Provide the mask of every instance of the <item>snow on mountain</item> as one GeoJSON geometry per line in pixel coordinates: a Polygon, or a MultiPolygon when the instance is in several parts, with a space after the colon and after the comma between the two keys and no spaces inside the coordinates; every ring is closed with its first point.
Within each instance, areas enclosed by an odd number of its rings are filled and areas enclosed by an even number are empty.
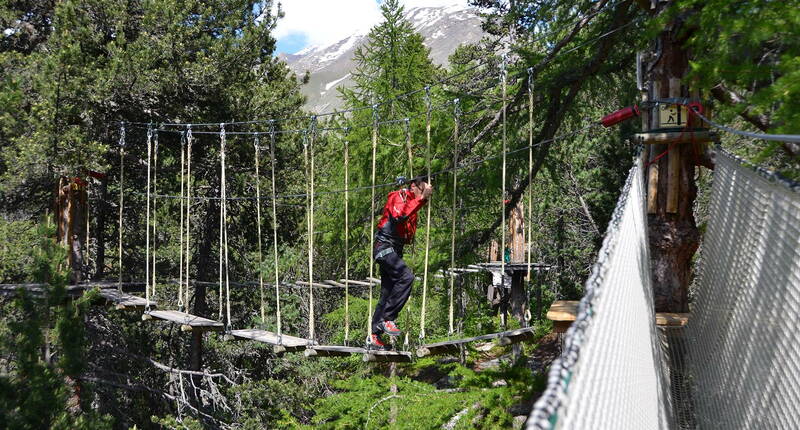
{"type": "MultiPolygon", "coordinates": [[[[309,46],[294,54],[279,55],[298,76],[303,76],[307,70],[310,74],[310,82],[301,89],[307,99],[306,108],[319,113],[342,107],[337,88],[352,85],[350,73],[354,67],[353,56],[357,47],[366,42],[367,32],[359,31],[339,41],[326,46],[309,46]]],[[[405,18],[411,23],[415,30],[425,38],[425,43],[431,50],[431,57],[435,64],[446,65],[448,58],[459,45],[478,41],[485,35],[480,27],[481,21],[475,9],[454,5],[453,6],[412,8],[406,11],[405,18]]]]}

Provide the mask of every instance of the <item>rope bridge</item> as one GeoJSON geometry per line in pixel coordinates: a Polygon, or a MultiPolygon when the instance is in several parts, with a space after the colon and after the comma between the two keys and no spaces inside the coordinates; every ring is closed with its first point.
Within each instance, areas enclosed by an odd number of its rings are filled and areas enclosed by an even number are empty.
{"type": "Polygon", "coordinates": [[[562,356],[551,365],[547,389],[535,404],[528,421],[528,429],[581,428],[649,429],[664,428],[800,428],[800,348],[800,336],[793,326],[800,310],[800,185],[781,179],[778,175],[751,165],[721,149],[717,151],[708,227],[704,240],[693,308],[686,328],[657,328],[654,319],[642,162],[637,160],[628,177],[578,309],[578,317],[567,332],[562,356]]]}

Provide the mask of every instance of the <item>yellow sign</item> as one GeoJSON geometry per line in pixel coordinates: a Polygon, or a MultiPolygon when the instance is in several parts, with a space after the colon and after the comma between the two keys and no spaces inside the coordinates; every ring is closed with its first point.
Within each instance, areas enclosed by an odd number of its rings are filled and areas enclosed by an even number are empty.
{"type": "Polygon", "coordinates": [[[659,104],[659,123],[661,128],[682,128],[687,125],[688,117],[687,107],[682,105],[663,104],[659,104]]]}

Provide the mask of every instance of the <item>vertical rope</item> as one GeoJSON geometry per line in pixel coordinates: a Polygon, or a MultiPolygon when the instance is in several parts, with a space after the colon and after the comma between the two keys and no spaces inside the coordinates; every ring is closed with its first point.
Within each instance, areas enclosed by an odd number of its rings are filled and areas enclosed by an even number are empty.
{"type": "MultiPolygon", "coordinates": [[[[152,203],[153,208],[152,223],[153,223],[152,230],[152,268],[151,275],[152,273],[151,293],[155,301],[156,299],[156,263],[157,223],[157,217],[156,204],[157,200],[154,199],[152,203]]],[[[153,137],[153,161],[152,176],[153,174],[152,182],[153,194],[157,194],[157,173],[158,151],[159,144],[158,137],[158,129],[156,128],[153,137]]]]}
{"type": "Polygon", "coordinates": [[[146,274],[145,278],[146,280],[146,311],[150,311],[150,229],[150,194],[151,172],[152,162],[151,164],[152,152],[152,138],[153,132],[152,125],[149,124],[147,134],[147,171],[146,202],[146,260],[145,258],[146,274]]]}
{"type": "Polygon", "coordinates": [[[122,293],[122,279],[123,275],[122,256],[123,223],[123,207],[124,201],[123,197],[124,179],[124,153],[126,134],[125,126],[122,122],[120,132],[119,148],[120,162],[119,193],[118,218],[118,284],[117,288],[119,293],[122,293]]]}
{"type": "Polygon", "coordinates": [[[345,128],[344,157],[344,175],[345,203],[344,209],[345,227],[345,282],[344,280],[345,288],[345,346],[349,341],[349,328],[350,324],[349,305],[349,230],[349,140],[347,137],[348,130],[345,128]]]}
{"type": "MultiPolygon", "coordinates": [[[[507,88],[506,59],[503,58],[501,69],[502,87],[502,177],[501,212],[502,221],[501,224],[501,246],[500,250],[501,270],[501,282],[504,287],[505,272],[506,224],[506,209],[505,205],[506,189],[506,162],[507,140],[507,126],[506,122],[507,106],[507,99],[506,101],[507,88]]],[[[506,318],[503,314],[502,318],[506,318]]]]}
{"type": "Polygon", "coordinates": [[[190,250],[190,230],[191,186],[191,152],[193,140],[191,125],[187,126],[186,139],[187,146],[186,151],[187,158],[186,175],[186,217],[185,221],[186,225],[185,238],[186,246],[185,251],[186,253],[184,261],[186,274],[185,279],[186,284],[184,289],[185,297],[185,307],[188,309],[190,305],[190,292],[189,288],[190,282],[189,280],[190,270],[189,271],[191,255],[190,250]]]}
{"type": "Polygon", "coordinates": [[[532,68],[528,68],[528,78],[529,118],[529,132],[528,141],[529,145],[528,158],[529,163],[528,170],[528,200],[527,221],[528,225],[526,242],[527,248],[527,276],[529,283],[531,279],[531,258],[532,236],[532,210],[533,198],[532,181],[533,159],[533,93],[532,68]]]}
{"type": "Polygon", "coordinates": [[[313,272],[314,240],[314,147],[314,143],[316,135],[316,116],[311,116],[310,134],[311,133],[309,143],[308,152],[310,161],[309,168],[309,192],[308,196],[309,206],[309,214],[308,218],[309,222],[308,253],[309,283],[309,339],[315,340],[315,314],[313,282],[314,280],[313,272]]]}
{"type": "MultiPolygon", "coordinates": [[[[413,167],[412,140],[410,125],[410,118],[406,117],[404,122],[405,126],[405,135],[408,163],[408,178],[414,178],[413,167]]],[[[411,302],[410,299],[404,309],[404,324],[406,327],[410,327],[410,320],[412,312],[411,302]]],[[[410,330],[406,330],[404,334],[404,340],[403,344],[407,347],[409,344],[409,334],[410,330]]],[[[413,246],[412,248],[412,255],[413,253],[413,246]]]]}
{"type": "Polygon", "coordinates": [[[87,177],[86,196],[86,218],[85,245],[84,250],[85,254],[84,259],[84,265],[86,268],[88,273],[90,266],[90,207],[90,191],[88,186],[91,177],[87,177]]]}
{"type": "Polygon", "coordinates": [[[222,212],[224,244],[225,285],[225,293],[226,301],[225,305],[226,311],[226,331],[230,332],[231,326],[230,299],[229,267],[228,252],[228,240],[227,217],[227,196],[226,173],[226,136],[224,123],[220,123],[221,167],[222,178],[221,180],[222,202],[222,212]]]}
{"type": "Polygon", "coordinates": [[[257,197],[256,201],[257,229],[258,253],[259,280],[260,302],[260,313],[262,324],[265,319],[265,306],[264,293],[263,270],[262,242],[261,219],[260,178],[259,170],[260,158],[259,135],[257,133],[254,140],[255,160],[255,177],[257,197]]]}
{"type": "Polygon", "coordinates": [[[408,160],[409,178],[414,178],[413,169],[413,165],[412,144],[411,140],[410,119],[405,117],[405,129],[406,145],[408,160]]]}
{"type": "Polygon", "coordinates": [[[181,193],[180,204],[180,219],[179,238],[180,242],[179,263],[179,281],[178,296],[177,298],[179,310],[184,311],[183,294],[183,283],[184,261],[184,243],[185,201],[185,156],[186,134],[185,131],[181,133],[181,153],[180,176],[181,193]]]}
{"type": "MultiPolygon", "coordinates": [[[[423,287],[420,326],[420,332],[419,336],[421,339],[425,337],[426,309],[429,263],[430,239],[430,232],[431,228],[430,219],[432,200],[432,196],[430,196],[426,208],[426,226],[425,249],[424,264],[423,287]]],[[[430,182],[431,166],[431,107],[430,86],[425,86],[426,110],[426,166],[428,179],[430,182]]]]}
{"type": "Polygon", "coordinates": [[[279,345],[282,341],[281,312],[280,300],[279,283],[278,251],[277,240],[277,226],[278,222],[277,215],[277,211],[275,173],[275,135],[274,122],[270,120],[270,139],[271,175],[272,201],[272,215],[273,237],[274,274],[275,278],[276,309],[277,329],[277,333],[279,340],[279,345]]]}
{"type": "Polygon", "coordinates": [[[376,154],[378,135],[378,105],[373,105],[372,153],[371,168],[371,206],[370,213],[368,218],[369,222],[367,231],[370,238],[370,243],[367,255],[369,259],[369,271],[370,285],[368,286],[369,294],[369,305],[367,309],[366,320],[366,338],[369,339],[371,334],[371,314],[373,307],[373,287],[371,279],[374,277],[374,263],[373,254],[375,235],[373,230],[375,227],[374,217],[375,213],[375,202],[376,166],[376,154]]]}
{"type": "Polygon", "coordinates": [[[457,182],[458,162],[459,120],[460,108],[458,99],[454,99],[454,138],[453,161],[453,186],[452,199],[451,242],[450,277],[449,304],[449,329],[448,334],[451,335],[454,333],[454,297],[455,273],[453,270],[455,267],[455,246],[456,210],[457,182]]]}

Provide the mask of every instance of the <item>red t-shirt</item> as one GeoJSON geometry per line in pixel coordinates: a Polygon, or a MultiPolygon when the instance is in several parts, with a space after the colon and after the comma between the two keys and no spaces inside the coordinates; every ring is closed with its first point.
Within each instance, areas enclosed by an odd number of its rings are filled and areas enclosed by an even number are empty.
{"type": "Polygon", "coordinates": [[[391,192],[388,196],[387,201],[383,209],[383,214],[377,226],[379,233],[383,232],[390,235],[393,243],[396,240],[402,240],[402,243],[407,244],[412,242],[417,228],[417,212],[426,203],[426,199],[416,197],[412,192],[406,189],[391,192]],[[386,224],[390,221],[390,216],[394,221],[391,231],[385,231],[386,224]]]}

